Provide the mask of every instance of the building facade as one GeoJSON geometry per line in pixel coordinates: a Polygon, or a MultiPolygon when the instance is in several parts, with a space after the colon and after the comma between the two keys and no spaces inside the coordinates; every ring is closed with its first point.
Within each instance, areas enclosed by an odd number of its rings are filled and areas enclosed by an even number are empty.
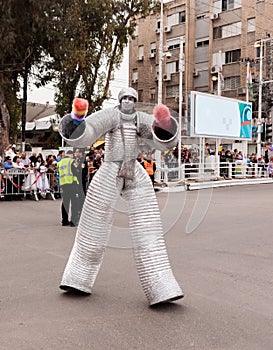
{"type": "Polygon", "coordinates": [[[258,115],[258,99],[257,95],[259,84],[263,79],[270,82],[263,85],[262,106],[262,117],[264,123],[270,125],[271,119],[271,106],[273,86],[271,82],[273,74],[272,62],[273,32],[272,18],[273,12],[273,5],[271,0],[175,0],[164,1],[163,12],[155,12],[145,19],[141,18],[137,19],[137,25],[134,39],[130,40],[129,53],[129,73],[130,85],[138,91],[140,101],[146,103],[158,103],[159,84],[162,84],[162,102],[172,109],[178,111],[182,102],[182,134],[187,135],[188,95],[192,90],[244,100],[248,99],[253,102],[253,120],[255,125],[258,115]],[[182,77],[182,89],[178,87],[182,77]],[[247,86],[247,78],[250,84],[252,79],[252,84],[247,86]],[[162,83],[157,80],[162,77],[162,83]],[[263,51],[261,56],[261,46],[263,51]],[[262,66],[260,62],[262,56],[262,66]]]}

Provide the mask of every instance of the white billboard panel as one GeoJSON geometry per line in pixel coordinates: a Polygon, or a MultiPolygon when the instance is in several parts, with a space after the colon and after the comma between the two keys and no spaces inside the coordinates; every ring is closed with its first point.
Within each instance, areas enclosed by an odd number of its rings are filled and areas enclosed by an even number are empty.
{"type": "Polygon", "coordinates": [[[194,91],[191,91],[191,136],[225,138],[246,140],[251,140],[252,136],[252,104],[244,101],[194,91]]]}

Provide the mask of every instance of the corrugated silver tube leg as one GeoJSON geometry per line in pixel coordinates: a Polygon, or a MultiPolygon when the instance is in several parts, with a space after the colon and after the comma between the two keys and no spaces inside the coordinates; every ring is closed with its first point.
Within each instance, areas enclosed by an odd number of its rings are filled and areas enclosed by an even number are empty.
{"type": "Polygon", "coordinates": [[[183,293],[172,272],[167,253],[158,205],[152,184],[146,172],[138,162],[136,162],[134,181],[116,178],[120,165],[114,162],[105,162],[92,181],[87,194],[73,248],[63,275],[61,287],[71,287],[89,294],[101,265],[107,242],[111,229],[111,225],[116,202],[121,190],[128,207],[130,231],[132,239],[134,256],[141,284],[150,305],[176,300],[183,297],[183,293]],[[103,178],[104,186],[99,186],[103,178]]]}
{"type": "Polygon", "coordinates": [[[136,167],[136,173],[134,182],[131,187],[129,183],[125,189],[123,198],[125,198],[128,206],[129,216],[129,223],[133,246],[134,256],[140,280],[142,287],[150,305],[176,300],[183,297],[183,293],[174,276],[171,268],[166,248],[159,208],[152,184],[145,170],[137,162],[136,167]]]}
{"type": "Polygon", "coordinates": [[[117,173],[119,169],[119,164],[112,162],[105,162],[93,179],[88,189],[79,224],[73,248],[64,272],[60,288],[67,289],[66,287],[71,287],[86,293],[91,293],[91,289],[95,281],[98,272],[101,265],[109,235],[111,230],[112,219],[115,206],[120,190],[117,189],[117,173]]]}

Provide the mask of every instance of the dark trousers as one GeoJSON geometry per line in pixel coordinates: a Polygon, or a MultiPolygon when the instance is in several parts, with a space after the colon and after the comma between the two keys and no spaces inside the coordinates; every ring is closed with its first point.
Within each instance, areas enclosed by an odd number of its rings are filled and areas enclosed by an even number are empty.
{"type": "Polygon", "coordinates": [[[62,216],[62,222],[63,224],[67,224],[70,220],[69,219],[69,210],[71,210],[71,221],[74,225],[78,224],[79,219],[78,200],[78,185],[75,183],[72,184],[68,184],[61,186],[62,202],[61,210],[62,216]]]}

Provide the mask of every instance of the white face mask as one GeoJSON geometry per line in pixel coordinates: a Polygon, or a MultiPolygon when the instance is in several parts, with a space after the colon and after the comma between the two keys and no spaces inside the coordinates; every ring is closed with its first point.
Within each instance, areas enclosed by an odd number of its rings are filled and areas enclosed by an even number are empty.
{"type": "Polygon", "coordinates": [[[122,112],[126,114],[133,113],[134,111],[135,102],[131,100],[128,98],[123,98],[121,102],[121,112],[122,112]]]}

